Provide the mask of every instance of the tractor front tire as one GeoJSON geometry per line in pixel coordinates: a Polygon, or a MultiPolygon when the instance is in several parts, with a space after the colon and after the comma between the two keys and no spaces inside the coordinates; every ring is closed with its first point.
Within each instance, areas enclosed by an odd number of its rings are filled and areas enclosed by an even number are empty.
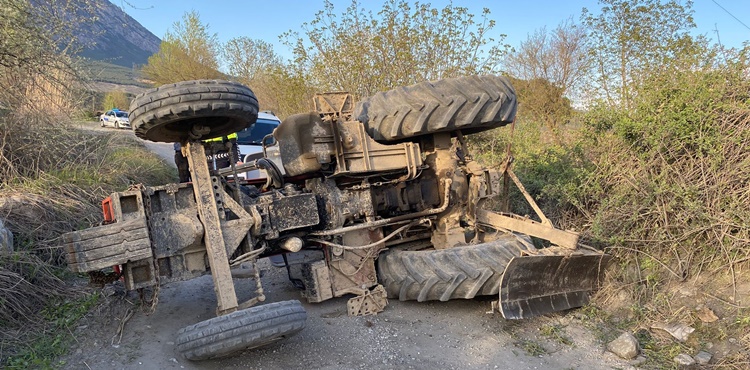
{"type": "Polygon", "coordinates": [[[258,113],[258,101],[253,92],[247,87],[239,83],[217,80],[195,80],[166,85],[147,91],[135,97],[130,106],[129,116],[134,133],[141,139],[158,142],[183,142],[191,138],[203,140],[228,135],[250,126],[256,121],[258,113]],[[199,137],[191,136],[191,132],[195,134],[194,126],[202,126],[210,130],[199,137]]]}
{"type": "Polygon", "coordinates": [[[304,328],[307,315],[300,302],[296,300],[291,300],[257,306],[210,319],[184,328],[180,330],[176,341],[177,349],[186,359],[194,361],[223,357],[242,350],[260,347],[296,334],[304,328]]]}
{"type": "Polygon", "coordinates": [[[439,80],[434,82],[425,82],[376,94],[359,102],[356,106],[352,116],[363,123],[370,136],[377,141],[387,143],[435,133],[460,131],[465,134],[475,133],[506,125],[514,120],[517,107],[515,91],[507,78],[493,75],[463,77],[439,80]]]}

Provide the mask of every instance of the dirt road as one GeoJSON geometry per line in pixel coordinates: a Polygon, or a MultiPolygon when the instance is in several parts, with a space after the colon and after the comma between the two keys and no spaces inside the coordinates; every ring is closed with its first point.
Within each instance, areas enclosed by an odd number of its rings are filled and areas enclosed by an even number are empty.
{"type": "MultiPolygon", "coordinates": [[[[132,294],[125,297],[121,291],[107,298],[113,304],[103,304],[82,321],[76,333],[77,342],[64,362],[69,369],[222,369],[226,368],[249,369],[591,369],[627,368],[627,364],[604,351],[602,346],[570,313],[522,321],[505,321],[498,313],[490,313],[490,300],[475,300],[425,303],[390,301],[386,310],[376,316],[362,317],[347,317],[345,296],[317,304],[303,303],[308,313],[307,327],[299,334],[261,349],[251,350],[226,359],[200,362],[188,362],[175,350],[174,341],[179,328],[213,317],[216,305],[211,276],[161,287],[156,312],[147,316],[137,305],[139,296],[132,294]],[[559,326],[572,345],[542,336],[539,328],[544,326],[559,326]],[[117,334],[118,327],[129,311],[134,315],[124,323],[121,339],[117,334]]],[[[299,298],[299,292],[286,280],[286,271],[265,263],[263,280],[269,302],[299,298]]],[[[241,298],[249,298],[254,285],[251,279],[234,279],[241,298]]],[[[104,291],[113,293],[111,286],[104,291]]]]}
{"type": "MultiPolygon", "coordinates": [[[[146,315],[139,305],[139,296],[133,292],[126,294],[120,285],[106,287],[102,292],[107,298],[80,322],[70,354],[62,359],[64,368],[75,369],[401,369],[598,369],[629,368],[628,364],[606,351],[593,334],[586,330],[573,312],[522,321],[506,321],[497,313],[489,313],[491,299],[425,303],[390,301],[385,311],[375,316],[349,317],[346,312],[347,297],[336,298],[319,304],[303,303],[308,313],[307,327],[297,335],[260,349],[246,351],[226,359],[198,362],[187,361],[175,349],[176,332],[181,328],[213,317],[216,304],[210,275],[161,287],[155,312],[146,315]],[[542,328],[559,328],[558,336],[552,336],[542,328]]],[[[262,269],[265,273],[262,279],[268,302],[301,298],[299,292],[288,282],[285,270],[271,266],[267,260],[262,260],[262,269]]],[[[234,279],[241,300],[250,297],[255,284],[249,279],[234,279]]],[[[171,163],[171,144],[147,144],[171,163]]]]}

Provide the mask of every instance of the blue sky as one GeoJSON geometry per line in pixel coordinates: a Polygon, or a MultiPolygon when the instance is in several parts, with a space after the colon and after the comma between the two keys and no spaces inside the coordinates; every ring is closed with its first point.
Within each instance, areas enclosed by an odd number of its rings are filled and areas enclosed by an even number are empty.
{"type": "MultiPolygon", "coordinates": [[[[274,43],[276,52],[286,58],[291,57],[291,52],[279,42],[279,35],[289,30],[298,31],[303,23],[311,21],[317,11],[323,9],[323,0],[274,0],[266,1],[234,0],[110,0],[161,39],[174,22],[179,21],[185,12],[193,10],[198,12],[204,24],[208,24],[210,32],[215,33],[223,43],[234,37],[245,36],[274,43]]],[[[490,17],[497,22],[495,32],[507,35],[506,42],[512,46],[516,46],[535,30],[545,26],[550,30],[571,15],[577,22],[584,7],[597,13],[599,7],[596,0],[499,0],[492,1],[470,0],[457,1],[453,4],[467,7],[474,15],[479,15],[484,7],[491,9],[490,17]]],[[[695,0],[693,7],[697,34],[703,34],[716,41],[716,28],[722,45],[739,48],[744,41],[750,40],[750,0],[707,0],[695,0]],[[716,2],[732,14],[727,14],[716,2]]],[[[352,0],[333,0],[337,14],[343,12],[352,0]]],[[[380,9],[380,1],[360,0],[365,7],[375,10],[380,9]]],[[[448,0],[421,1],[442,9],[447,4],[448,0]]]]}

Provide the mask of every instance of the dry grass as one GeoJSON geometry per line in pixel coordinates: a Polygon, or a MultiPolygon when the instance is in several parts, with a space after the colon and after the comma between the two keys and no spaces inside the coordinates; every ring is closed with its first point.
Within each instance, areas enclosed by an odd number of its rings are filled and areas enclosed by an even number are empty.
{"type": "Polygon", "coordinates": [[[170,166],[150,152],[134,138],[125,134],[97,134],[74,129],[64,123],[53,123],[46,121],[46,117],[16,119],[12,116],[0,116],[0,217],[14,234],[16,252],[12,254],[0,254],[0,322],[4,329],[0,335],[0,364],[5,364],[5,359],[26,346],[24,341],[35,338],[20,333],[47,333],[50,327],[49,320],[57,321],[56,316],[82,311],[77,307],[70,307],[62,313],[49,309],[52,302],[68,302],[64,305],[73,305],[78,293],[59,277],[65,275],[59,236],[63,233],[96,225],[101,221],[100,201],[111,192],[124,190],[132,183],[159,184],[174,181],[175,173],[170,166]]]}
{"type": "MultiPolygon", "coordinates": [[[[44,308],[48,300],[61,297],[66,291],[65,283],[54,274],[50,267],[31,254],[25,253],[20,253],[13,255],[4,254],[0,255],[0,289],[3,293],[3,297],[0,301],[0,321],[6,326],[19,326],[36,318],[37,314],[44,308]]],[[[1,337],[12,333],[8,331],[2,331],[1,337]]]]}

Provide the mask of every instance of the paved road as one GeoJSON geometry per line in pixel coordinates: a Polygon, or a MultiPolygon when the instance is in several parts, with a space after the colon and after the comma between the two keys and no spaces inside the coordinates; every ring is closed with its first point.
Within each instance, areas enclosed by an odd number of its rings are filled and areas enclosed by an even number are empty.
{"type": "MultiPolygon", "coordinates": [[[[173,144],[169,143],[159,143],[137,139],[140,141],[150,150],[166,161],[166,162],[175,167],[174,158],[173,144]]],[[[135,137],[133,131],[129,129],[116,129],[109,127],[101,127],[98,122],[90,121],[82,121],[75,124],[79,128],[96,132],[104,132],[127,135],[135,137]]]]}

